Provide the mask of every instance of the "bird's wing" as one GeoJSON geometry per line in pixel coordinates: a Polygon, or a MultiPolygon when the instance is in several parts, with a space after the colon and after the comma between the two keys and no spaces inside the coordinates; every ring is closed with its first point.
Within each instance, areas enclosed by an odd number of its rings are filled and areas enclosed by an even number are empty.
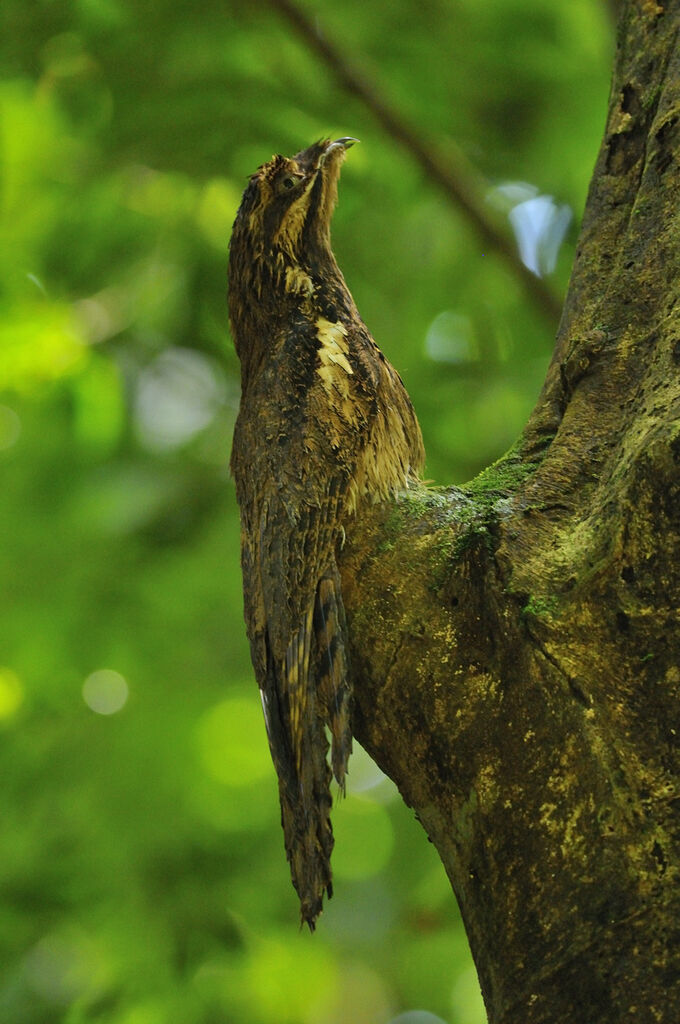
{"type": "Polygon", "coordinates": [[[291,424],[287,433],[258,448],[244,442],[243,432],[266,427],[266,416],[249,411],[247,404],[242,406],[232,462],[242,513],[242,559],[245,615],[255,669],[260,688],[272,757],[278,774],[285,842],[293,879],[301,901],[302,917],[311,925],[321,909],[323,891],[331,892],[330,855],[333,843],[330,821],[330,773],[327,763],[328,744],[324,726],[328,723],[332,738],[332,767],[342,788],[351,745],[351,689],[345,619],[335,554],[342,532],[343,504],[347,491],[347,474],[339,463],[337,474],[310,480],[308,440],[303,423],[291,424]],[[248,465],[240,462],[239,451],[250,452],[248,465]]]}
{"type": "Polygon", "coordinates": [[[275,492],[270,492],[254,509],[254,528],[244,530],[242,557],[247,625],[251,640],[258,636],[265,636],[269,655],[275,667],[286,709],[293,754],[299,769],[303,759],[302,718],[317,715],[330,726],[333,737],[333,765],[338,782],[343,785],[347,754],[344,723],[348,727],[349,683],[346,626],[335,553],[342,534],[338,511],[337,481],[333,481],[314,505],[306,504],[294,509],[275,492]]]}

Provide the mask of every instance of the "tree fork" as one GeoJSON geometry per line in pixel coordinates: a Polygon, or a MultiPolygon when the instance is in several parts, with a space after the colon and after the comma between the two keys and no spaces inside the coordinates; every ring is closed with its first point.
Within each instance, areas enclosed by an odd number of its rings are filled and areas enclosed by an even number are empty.
{"type": "Polygon", "coordinates": [[[630,0],[621,4],[617,50],[606,130],[591,185],[567,300],[542,394],[517,446],[467,487],[411,492],[393,505],[365,511],[349,533],[341,567],[356,678],[355,735],[396,783],[437,847],[458,899],[492,1024],[680,1021],[680,317],[680,0],[661,4],[630,0]]]}

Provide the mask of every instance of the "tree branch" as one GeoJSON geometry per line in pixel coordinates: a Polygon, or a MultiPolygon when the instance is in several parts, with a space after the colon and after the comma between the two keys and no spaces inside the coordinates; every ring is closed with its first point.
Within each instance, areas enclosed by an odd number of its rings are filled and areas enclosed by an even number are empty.
{"type": "Polygon", "coordinates": [[[398,112],[380,94],[374,84],[349,63],[338,47],[331,42],[293,0],[265,0],[268,5],[286,19],[304,42],[330,69],[344,88],[362,101],[389,135],[402,146],[421,167],[427,176],[441,188],[453,204],[464,214],[487,245],[496,251],[532,301],[554,330],[560,318],[561,302],[544,280],[534,275],[520,260],[514,241],[506,231],[502,230],[490,213],[477,185],[480,175],[470,169],[462,155],[449,153],[444,157],[431,142],[425,143],[421,132],[416,132],[398,112]]]}
{"type": "Polygon", "coordinates": [[[622,0],[619,39],[606,131],[593,178],[560,331],[541,397],[517,448],[465,488],[409,492],[393,505],[368,508],[348,533],[341,566],[356,678],[356,736],[394,781],[436,845],[458,899],[492,1024],[621,1024],[628,1019],[673,1024],[680,1020],[680,530],[680,234],[677,229],[680,177],[680,0],[659,4],[622,0]]]}

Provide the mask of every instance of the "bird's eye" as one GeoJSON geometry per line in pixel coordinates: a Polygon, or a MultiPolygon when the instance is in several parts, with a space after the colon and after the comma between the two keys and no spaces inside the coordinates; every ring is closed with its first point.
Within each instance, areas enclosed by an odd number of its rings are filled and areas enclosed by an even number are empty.
{"type": "Polygon", "coordinates": [[[303,175],[293,175],[291,174],[279,179],[277,187],[279,194],[292,190],[298,185],[303,175]]]}

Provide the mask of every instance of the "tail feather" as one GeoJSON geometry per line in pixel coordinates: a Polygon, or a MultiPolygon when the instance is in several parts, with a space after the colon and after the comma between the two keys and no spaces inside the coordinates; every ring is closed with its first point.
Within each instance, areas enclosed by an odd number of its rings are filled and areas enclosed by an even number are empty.
{"type": "Polygon", "coordinates": [[[316,919],[321,911],[324,892],[331,896],[332,888],[330,859],[333,843],[331,821],[330,771],[327,761],[328,747],[312,672],[310,668],[314,605],[310,605],[302,625],[289,644],[281,671],[288,723],[295,782],[295,787],[279,785],[285,844],[293,882],[300,900],[302,920],[313,930],[316,919]]]}
{"type": "Polygon", "coordinates": [[[310,649],[312,633],[313,606],[310,606],[302,625],[289,643],[282,669],[282,677],[284,681],[283,692],[286,698],[292,745],[298,775],[301,776],[304,764],[304,743],[307,721],[310,716],[310,705],[314,705],[314,690],[309,684],[310,649]]]}
{"type": "Polygon", "coordinates": [[[266,643],[260,662],[264,671],[261,692],[272,757],[277,770],[285,846],[293,883],[300,900],[302,921],[313,930],[322,906],[324,893],[332,896],[332,876],[330,860],[334,842],[330,818],[331,804],[330,784],[331,778],[325,724],[330,726],[332,772],[343,792],[351,748],[351,688],[346,640],[346,627],[338,570],[334,567],[321,579],[315,598],[281,660],[273,658],[266,643]]]}
{"type": "Polygon", "coordinates": [[[352,749],[351,717],[351,702],[352,694],[348,654],[346,647],[347,629],[338,573],[336,568],[334,573],[322,579],[318,587],[314,618],[318,655],[319,670],[318,692],[331,732],[332,739],[331,756],[334,776],[343,794],[345,789],[348,760],[352,749]]]}
{"type": "Polygon", "coordinates": [[[330,818],[331,802],[329,785],[330,773],[326,758],[327,744],[323,727],[318,723],[315,736],[309,735],[308,739],[310,750],[305,752],[304,771],[300,780],[300,792],[293,798],[280,786],[282,821],[286,851],[290,865],[292,880],[300,901],[301,919],[313,932],[316,918],[321,914],[324,892],[332,896],[332,877],[330,859],[333,846],[333,837],[330,818]]]}

